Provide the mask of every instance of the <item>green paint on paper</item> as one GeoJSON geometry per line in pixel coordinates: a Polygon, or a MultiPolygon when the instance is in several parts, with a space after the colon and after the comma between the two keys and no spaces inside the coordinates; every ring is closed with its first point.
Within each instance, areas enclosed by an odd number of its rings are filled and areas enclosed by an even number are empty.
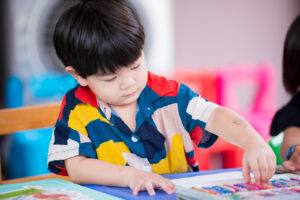
{"type": "Polygon", "coordinates": [[[38,189],[34,188],[28,188],[30,189],[25,189],[11,192],[2,194],[0,194],[0,199],[2,199],[14,197],[25,195],[28,195],[42,192],[43,190],[38,189]]]}

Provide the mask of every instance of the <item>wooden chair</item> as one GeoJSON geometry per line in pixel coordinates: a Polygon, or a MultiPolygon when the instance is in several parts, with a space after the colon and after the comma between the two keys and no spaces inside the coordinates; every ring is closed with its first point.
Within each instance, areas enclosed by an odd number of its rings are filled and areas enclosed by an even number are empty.
{"type": "MultiPolygon", "coordinates": [[[[50,127],[54,126],[58,116],[60,109],[60,104],[46,104],[48,105],[31,106],[9,109],[0,109],[0,136],[5,135],[12,134],[16,132],[21,131],[42,128],[50,127]]],[[[62,176],[53,174],[49,174],[29,177],[14,179],[6,180],[2,180],[1,159],[0,160],[0,185],[38,180],[46,179],[51,178],[58,178],[70,181],[69,177],[62,176]]]]}

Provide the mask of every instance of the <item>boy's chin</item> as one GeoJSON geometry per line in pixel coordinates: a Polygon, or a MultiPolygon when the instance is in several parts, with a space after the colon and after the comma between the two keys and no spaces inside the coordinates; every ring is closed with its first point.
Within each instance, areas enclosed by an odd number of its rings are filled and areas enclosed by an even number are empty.
{"type": "Polygon", "coordinates": [[[133,99],[129,100],[129,99],[126,101],[121,102],[117,104],[114,105],[119,106],[129,106],[133,104],[137,103],[137,98],[133,99]]]}

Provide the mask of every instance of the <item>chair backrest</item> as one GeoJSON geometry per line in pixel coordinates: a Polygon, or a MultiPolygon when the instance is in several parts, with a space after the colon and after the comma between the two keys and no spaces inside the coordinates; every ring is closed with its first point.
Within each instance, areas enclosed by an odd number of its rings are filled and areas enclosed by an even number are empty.
{"type": "Polygon", "coordinates": [[[176,68],[173,72],[173,73],[168,76],[170,79],[174,79],[188,86],[192,89],[197,93],[208,100],[216,103],[217,101],[217,78],[218,72],[214,68],[204,67],[200,68],[183,67],[179,67],[181,68],[176,68]]]}
{"type": "MultiPolygon", "coordinates": [[[[46,104],[48,105],[30,106],[22,107],[18,108],[6,109],[0,109],[0,136],[5,135],[12,134],[16,132],[21,131],[41,128],[50,127],[54,126],[58,116],[60,109],[60,104],[46,104]]],[[[60,178],[66,180],[70,180],[69,177],[65,177],[57,175],[51,174],[36,176],[15,179],[7,180],[2,180],[1,159],[0,160],[0,185],[38,180],[50,178],[60,178]]]]}

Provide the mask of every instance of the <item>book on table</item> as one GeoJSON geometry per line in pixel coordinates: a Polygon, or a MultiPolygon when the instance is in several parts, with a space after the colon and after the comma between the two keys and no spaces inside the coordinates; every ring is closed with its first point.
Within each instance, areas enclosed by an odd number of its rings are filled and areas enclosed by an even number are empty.
{"type": "Polygon", "coordinates": [[[121,199],[108,194],[94,190],[88,188],[83,186],[59,179],[44,179],[46,180],[33,181],[21,183],[12,184],[4,185],[0,186],[0,200],[4,199],[7,200],[32,200],[47,199],[68,200],[99,200],[103,199],[108,200],[117,200],[121,199]]]}

